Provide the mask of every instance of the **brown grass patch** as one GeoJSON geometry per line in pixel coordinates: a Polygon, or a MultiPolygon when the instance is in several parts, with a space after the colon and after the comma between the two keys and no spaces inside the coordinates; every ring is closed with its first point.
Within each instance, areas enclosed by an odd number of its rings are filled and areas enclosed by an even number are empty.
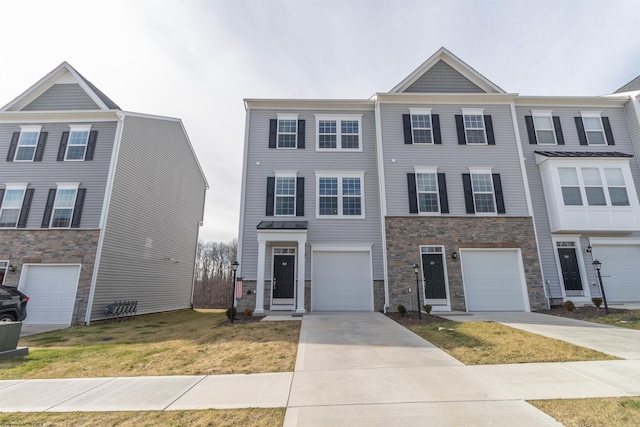
{"type": "Polygon", "coordinates": [[[140,427],[153,426],[179,426],[202,427],[209,426],[230,427],[234,426],[261,427],[281,426],[284,422],[285,408],[266,409],[260,408],[251,408],[249,409],[182,411],[119,412],[83,412],[61,413],[0,413],[0,425],[51,427],[58,426],[91,427],[96,426],[140,427]]]}
{"type": "Polygon", "coordinates": [[[640,397],[630,397],[626,398],[606,398],[584,399],[546,400],[529,401],[529,403],[551,416],[568,427],[606,427],[610,426],[625,427],[636,427],[640,425],[640,397]]]}
{"type": "Polygon", "coordinates": [[[0,361],[0,379],[12,379],[171,375],[201,375],[243,373],[283,372],[293,371],[294,367],[301,322],[260,322],[220,326],[226,319],[223,311],[217,310],[183,311],[140,316],[128,321],[70,328],[22,338],[18,345],[30,347],[30,354],[24,357],[0,361]]]}
{"type": "Polygon", "coordinates": [[[555,362],[598,360],[616,360],[616,357],[564,342],[509,327],[498,323],[488,322],[459,322],[448,321],[443,323],[422,325],[408,325],[407,328],[443,350],[455,358],[468,365],[555,362]]]}

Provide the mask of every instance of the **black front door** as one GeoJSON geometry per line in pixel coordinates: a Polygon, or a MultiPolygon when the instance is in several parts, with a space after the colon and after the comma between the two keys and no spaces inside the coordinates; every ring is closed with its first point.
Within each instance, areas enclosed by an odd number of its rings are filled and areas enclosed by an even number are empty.
{"type": "Polygon", "coordinates": [[[422,257],[423,268],[425,284],[425,291],[426,299],[446,299],[445,279],[442,254],[423,254],[422,257]]]}
{"type": "Polygon", "coordinates": [[[273,284],[273,298],[294,298],[294,284],[295,270],[294,272],[295,259],[295,255],[274,255],[273,284]]]}
{"type": "Polygon", "coordinates": [[[570,291],[581,291],[583,288],[581,280],[575,248],[558,248],[558,252],[563,278],[565,290],[570,291]]]}

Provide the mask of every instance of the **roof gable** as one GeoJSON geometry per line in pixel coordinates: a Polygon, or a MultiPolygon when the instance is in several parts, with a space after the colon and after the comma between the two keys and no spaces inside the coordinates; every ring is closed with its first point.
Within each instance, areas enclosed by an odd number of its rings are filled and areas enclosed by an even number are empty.
{"type": "Polygon", "coordinates": [[[0,112],[30,110],[59,110],[82,109],[107,110],[119,109],[121,108],[66,62],[64,62],[57,67],[12,101],[0,109],[0,112]],[[77,96],[77,99],[64,99],[70,96],[77,96]]]}
{"type": "Polygon", "coordinates": [[[487,79],[443,47],[428,59],[406,78],[389,92],[394,93],[415,92],[428,93],[506,93],[502,89],[487,79]]]}
{"type": "Polygon", "coordinates": [[[640,75],[622,87],[613,93],[622,93],[635,91],[639,91],[640,89],[640,75]]]}

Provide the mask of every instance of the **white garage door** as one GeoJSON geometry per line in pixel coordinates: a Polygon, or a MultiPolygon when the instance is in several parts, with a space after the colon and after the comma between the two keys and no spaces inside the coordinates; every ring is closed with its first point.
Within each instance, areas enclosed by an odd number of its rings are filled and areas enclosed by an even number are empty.
{"type": "Polygon", "coordinates": [[[618,245],[593,245],[593,256],[602,263],[601,272],[606,297],[608,302],[636,302],[640,301],[640,246],[634,245],[626,245],[622,246],[618,245]]]}
{"type": "Polygon", "coordinates": [[[523,270],[519,252],[515,250],[490,250],[486,251],[466,250],[461,249],[460,254],[463,276],[463,281],[468,311],[525,311],[525,302],[523,296],[523,270]]]}
{"type": "Polygon", "coordinates": [[[70,325],[72,318],[80,271],[80,265],[64,265],[60,266],[52,265],[24,265],[19,289],[30,298],[27,307],[27,317],[24,324],[51,324],[70,325]]]}
{"type": "Polygon", "coordinates": [[[333,310],[340,311],[373,311],[371,264],[371,257],[370,252],[336,251],[313,251],[312,299],[312,310],[321,311],[329,311],[333,310]]]}

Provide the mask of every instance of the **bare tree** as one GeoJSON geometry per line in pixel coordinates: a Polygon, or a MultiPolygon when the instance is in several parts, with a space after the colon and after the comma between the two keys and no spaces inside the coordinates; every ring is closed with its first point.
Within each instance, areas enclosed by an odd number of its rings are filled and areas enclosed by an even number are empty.
{"type": "Polygon", "coordinates": [[[196,255],[196,281],[194,289],[194,308],[224,308],[229,306],[231,301],[232,285],[233,274],[231,266],[237,257],[237,251],[238,243],[236,238],[230,242],[225,243],[215,242],[209,242],[205,243],[199,240],[196,255]]]}

